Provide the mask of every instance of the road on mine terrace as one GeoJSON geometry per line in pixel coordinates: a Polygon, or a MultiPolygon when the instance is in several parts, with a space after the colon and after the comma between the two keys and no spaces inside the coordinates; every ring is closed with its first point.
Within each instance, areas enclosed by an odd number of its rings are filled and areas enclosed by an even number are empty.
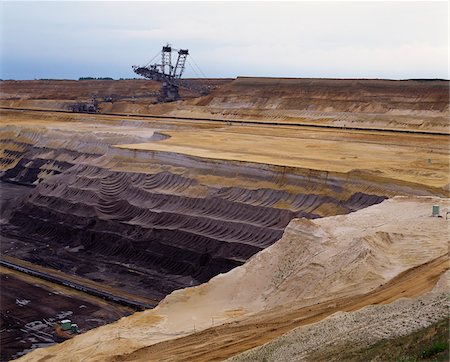
{"type": "Polygon", "coordinates": [[[301,127],[325,129],[337,129],[343,131],[364,131],[388,133],[400,133],[424,135],[450,136],[450,133],[425,130],[402,129],[388,128],[341,126],[334,125],[302,122],[280,121],[275,122],[271,121],[245,120],[210,118],[195,117],[193,118],[187,117],[171,116],[142,114],[120,113],[103,112],[97,113],[75,112],[67,110],[28,108],[4,107],[0,107],[0,110],[13,111],[22,111],[54,113],[83,114],[126,117],[148,118],[158,120],[158,119],[168,121],[187,121],[215,123],[235,124],[240,125],[254,125],[296,127],[301,127]]]}
{"type": "Polygon", "coordinates": [[[141,298],[130,296],[119,291],[104,287],[97,283],[90,281],[85,281],[80,278],[64,274],[58,271],[54,271],[50,269],[34,265],[11,257],[3,256],[0,260],[0,266],[1,266],[30,275],[35,277],[71,288],[106,300],[112,302],[137,310],[141,310],[154,308],[159,303],[154,300],[145,300],[141,298]]]}

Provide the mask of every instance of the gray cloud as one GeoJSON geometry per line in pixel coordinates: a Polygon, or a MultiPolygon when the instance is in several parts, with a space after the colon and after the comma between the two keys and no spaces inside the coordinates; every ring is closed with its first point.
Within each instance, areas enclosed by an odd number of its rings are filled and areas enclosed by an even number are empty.
{"type": "MultiPolygon", "coordinates": [[[[1,78],[27,79],[32,78],[76,78],[86,76],[132,77],[131,64],[144,64],[158,51],[163,43],[169,42],[175,47],[189,48],[194,58],[206,75],[213,77],[234,77],[238,75],[302,77],[409,78],[429,77],[448,78],[448,2],[392,2],[2,2],[1,63],[1,78]]],[[[192,70],[188,70],[187,76],[197,76],[192,70]]]]}

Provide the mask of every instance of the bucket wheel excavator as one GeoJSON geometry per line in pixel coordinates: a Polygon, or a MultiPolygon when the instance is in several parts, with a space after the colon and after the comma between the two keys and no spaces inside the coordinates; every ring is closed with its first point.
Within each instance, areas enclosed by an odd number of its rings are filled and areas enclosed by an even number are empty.
{"type": "Polygon", "coordinates": [[[171,102],[181,99],[179,92],[179,88],[182,87],[199,94],[200,95],[205,95],[211,93],[211,88],[207,86],[197,85],[182,79],[181,78],[185,69],[187,58],[189,54],[188,49],[174,49],[169,44],[163,46],[161,51],[145,66],[132,66],[133,70],[135,73],[148,79],[154,80],[162,83],[158,98],[158,102],[171,102]],[[161,63],[149,64],[161,54],[161,63]],[[172,54],[176,52],[177,54],[175,63],[172,60],[172,54]]]}

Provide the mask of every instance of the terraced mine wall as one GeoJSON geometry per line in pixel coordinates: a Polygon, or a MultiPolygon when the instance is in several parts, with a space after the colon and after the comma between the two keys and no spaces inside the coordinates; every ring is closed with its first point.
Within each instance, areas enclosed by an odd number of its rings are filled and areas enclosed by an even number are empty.
{"type": "Polygon", "coordinates": [[[291,79],[239,77],[234,81],[224,85],[205,97],[193,100],[191,108],[167,111],[171,115],[257,120],[268,120],[276,122],[301,122],[344,127],[380,128],[388,129],[430,130],[448,133],[449,100],[449,82],[444,80],[404,80],[400,81],[359,79],[291,79]]]}
{"type": "MultiPolygon", "coordinates": [[[[202,286],[175,293],[154,309],[100,330],[97,338],[88,333],[69,341],[71,359],[78,348],[92,357],[101,352],[103,360],[113,350],[123,352],[190,333],[195,316],[194,332],[238,317],[246,326],[218,329],[220,333],[202,332],[198,339],[187,339],[188,356],[209,354],[213,348],[221,358],[269,340],[316,313],[344,310],[337,302],[343,295],[356,305],[385,302],[390,298],[414,296],[426,289],[445,268],[446,243],[439,232],[446,220],[427,216],[433,204],[449,207],[442,200],[428,198],[403,203],[402,197],[348,216],[311,221],[305,220],[350,213],[396,195],[433,195],[448,198],[447,158],[448,110],[448,81],[415,81],[239,78],[205,97],[151,106],[151,81],[38,81],[1,83],[0,107],[40,108],[31,112],[21,109],[1,110],[0,147],[0,179],[8,195],[0,197],[0,248],[3,258],[26,264],[33,270],[43,270],[81,286],[93,286],[119,297],[148,301],[153,305],[173,290],[200,284],[251,259],[247,264],[202,286]],[[89,115],[63,111],[71,102],[88,100],[94,90],[100,96],[119,91],[121,98],[101,103],[101,111],[115,113],[89,115]],[[356,296],[380,285],[408,267],[414,273],[389,286],[384,294],[368,295],[363,304],[356,296]],[[276,306],[267,316],[254,315],[254,332],[243,315],[265,310],[276,306]],[[286,309],[279,306],[295,301],[298,311],[286,309]],[[205,344],[205,336],[218,336],[220,341],[205,344]],[[149,117],[125,117],[132,113],[145,114],[149,117]],[[98,341],[106,341],[98,350],[98,341]]],[[[37,347],[35,337],[23,326],[38,320],[56,321],[67,310],[84,331],[119,318],[131,311],[80,292],[59,295],[60,285],[41,287],[13,270],[4,270],[7,297],[0,323],[10,323],[6,338],[11,356],[37,347]],[[17,304],[17,299],[30,301],[27,307],[17,304]]],[[[159,346],[155,349],[170,354],[172,350],[159,346]]],[[[142,357],[145,361],[149,352],[144,348],[142,357]]],[[[185,358],[177,346],[178,359],[185,358]]]]}
{"type": "Polygon", "coordinates": [[[293,79],[238,77],[236,80],[223,86],[209,96],[197,101],[198,105],[227,108],[268,109],[287,110],[291,109],[330,112],[353,112],[370,113],[399,112],[411,113],[415,111],[445,111],[449,109],[448,103],[449,89],[448,81],[442,80],[407,80],[401,81],[354,79],[293,79]]]}
{"type": "MultiPolygon", "coordinates": [[[[5,128],[1,138],[3,151],[0,163],[3,168],[2,181],[34,186],[21,200],[5,211],[6,224],[2,225],[3,252],[27,261],[108,284],[126,291],[159,300],[173,290],[204,282],[243,263],[254,254],[279,240],[289,222],[296,217],[315,218],[351,212],[379,202],[390,196],[400,194],[435,194],[439,192],[414,185],[387,180],[376,180],[357,173],[342,174],[245,162],[212,160],[165,152],[132,151],[113,147],[118,141],[117,136],[108,134],[92,135],[74,133],[68,140],[67,133],[56,130],[41,133],[12,126],[5,128]]],[[[121,142],[139,142],[143,139],[120,137],[121,142]]]]}
{"type": "MultiPolygon", "coordinates": [[[[143,79],[109,80],[62,80],[51,79],[47,80],[25,80],[21,81],[9,80],[0,81],[1,97],[3,99],[17,100],[44,99],[62,99],[71,100],[83,98],[89,99],[92,95],[105,96],[116,96],[120,98],[138,98],[143,97],[153,92],[158,92],[161,85],[159,82],[143,79]]],[[[228,83],[232,79],[188,79],[189,82],[205,84],[213,86],[217,86],[228,83]]],[[[181,89],[182,94],[191,95],[188,91],[181,89]]]]}
{"type": "Polygon", "coordinates": [[[90,80],[74,81],[66,80],[0,81],[0,106],[7,107],[64,110],[69,110],[74,101],[89,101],[93,95],[97,95],[101,112],[144,114],[205,118],[242,119],[268,119],[274,121],[305,121],[344,126],[385,127],[405,129],[437,130],[448,133],[449,100],[449,83],[445,80],[404,80],[400,81],[364,79],[351,79],[265,78],[239,77],[235,79],[192,79],[193,83],[210,86],[214,90],[210,95],[193,99],[192,92],[182,91],[182,95],[187,101],[167,104],[151,105],[155,100],[160,85],[156,82],[147,80],[90,80]],[[104,101],[103,97],[112,97],[113,101],[104,101]]]}
{"type": "MultiPolygon", "coordinates": [[[[9,107],[17,107],[54,110],[71,110],[70,106],[78,102],[92,102],[92,96],[99,102],[101,111],[128,112],[145,113],[149,112],[149,105],[156,103],[161,86],[159,82],[143,79],[129,79],[125,80],[30,80],[18,81],[10,80],[0,81],[0,106],[9,107]]],[[[189,79],[188,82],[214,88],[230,82],[232,79],[189,79]]],[[[179,92],[183,98],[192,98],[199,95],[182,87],[179,92]]]]}

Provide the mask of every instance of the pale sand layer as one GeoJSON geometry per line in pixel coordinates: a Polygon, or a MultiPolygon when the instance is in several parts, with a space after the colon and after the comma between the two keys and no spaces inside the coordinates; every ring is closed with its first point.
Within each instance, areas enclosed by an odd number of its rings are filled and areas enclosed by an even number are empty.
{"type": "Polygon", "coordinates": [[[367,132],[307,130],[281,128],[277,129],[242,127],[230,127],[225,130],[179,131],[164,131],[170,138],[157,142],[119,145],[116,147],[137,150],[171,152],[212,159],[232,160],[345,173],[355,170],[370,172],[377,169],[377,175],[409,182],[419,183],[430,186],[442,187],[448,184],[449,164],[448,138],[443,136],[430,136],[379,134],[367,132]]]}
{"type": "Polygon", "coordinates": [[[70,131],[102,136],[117,137],[117,147],[125,149],[174,153],[203,158],[255,163],[332,172],[347,173],[354,170],[361,170],[370,177],[386,177],[396,180],[440,188],[445,187],[450,183],[448,161],[450,154],[448,137],[443,136],[381,133],[365,131],[348,131],[260,126],[256,127],[236,126],[222,126],[195,122],[147,120],[137,118],[127,119],[120,117],[93,115],[50,114],[46,116],[39,114],[2,112],[0,124],[19,126],[23,129],[32,129],[39,133],[45,130],[70,131]],[[121,144],[121,136],[125,143],[129,137],[137,137],[151,142],[141,143],[121,144]],[[156,133],[169,137],[161,140],[161,136],[150,140],[156,133]]]}
{"type": "Polygon", "coordinates": [[[431,205],[438,204],[444,210],[450,209],[450,200],[434,198],[403,198],[399,197],[351,214],[314,220],[297,219],[292,221],[281,240],[250,259],[247,263],[200,286],[177,291],[168,296],[156,309],[140,313],[86,333],[64,343],[45,349],[39,349],[23,357],[20,361],[40,361],[42,357],[52,361],[102,361],[113,355],[122,355],[152,344],[182,336],[247,315],[293,302],[306,306],[321,302],[368,292],[387,282],[404,271],[444,255],[448,252],[448,220],[431,217],[431,205]]]}

